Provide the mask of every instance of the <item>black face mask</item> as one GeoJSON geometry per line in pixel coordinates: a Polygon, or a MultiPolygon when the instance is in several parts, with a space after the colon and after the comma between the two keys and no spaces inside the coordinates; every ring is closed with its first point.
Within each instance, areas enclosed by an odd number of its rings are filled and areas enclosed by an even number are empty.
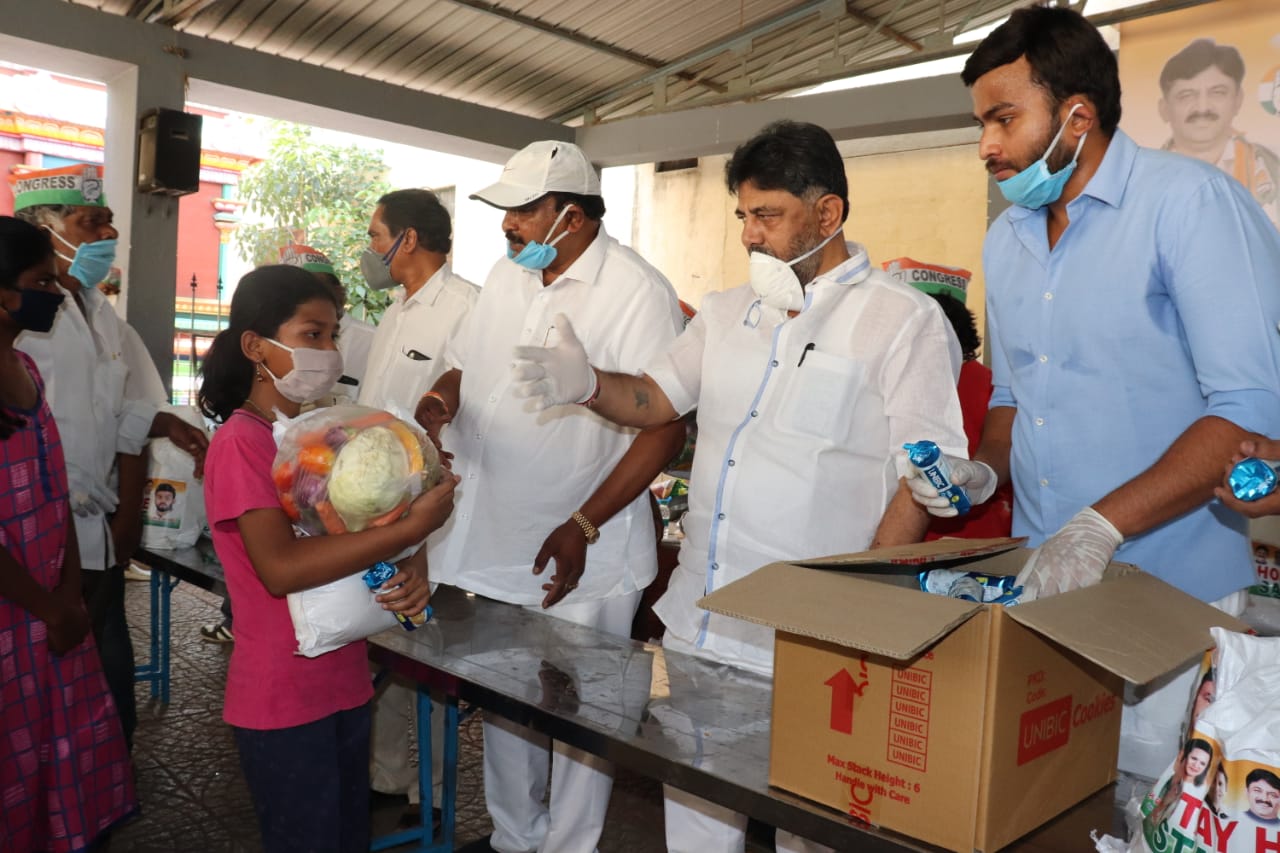
{"type": "Polygon", "coordinates": [[[60,306],[65,298],[63,293],[55,291],[20,289],[21,303],[16,310],[8,312],[21,329],[40,333],[47,332],[51,329],[60,306]]]}

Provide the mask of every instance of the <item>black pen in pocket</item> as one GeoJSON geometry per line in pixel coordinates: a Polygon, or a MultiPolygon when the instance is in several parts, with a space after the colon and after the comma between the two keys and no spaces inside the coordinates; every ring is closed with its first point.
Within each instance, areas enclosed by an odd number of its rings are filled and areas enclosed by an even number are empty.
{"type": "Polygon", "coordinates": [[[401,353],[413,361],[424,361],[431,360],[430,356],[422,353],[415,349],[409,348],[401,353]]]}
{"type": "Polygon", "coordinates": [[[803,349],[797,365],[798,367],[802,366],[808,353],[816,349],[816,344],[813,342],[809,342],[803,349]]]}

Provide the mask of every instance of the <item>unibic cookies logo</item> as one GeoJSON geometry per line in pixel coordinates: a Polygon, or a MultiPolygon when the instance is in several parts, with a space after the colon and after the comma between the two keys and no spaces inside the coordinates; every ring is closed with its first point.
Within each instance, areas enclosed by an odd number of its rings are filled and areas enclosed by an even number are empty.
{"type": "Polygon", "coordinates": [[[1088,703],[1073,705],[1073,697],[1069,695],[1027,711],[1021,717],[1018,732],[1017,766],[1021,766],[1068,744],[1072,728],[1078,728],[1116,711],[1118,707],[1116,697],[1109,693],[1100,694],[1088,703]]]}

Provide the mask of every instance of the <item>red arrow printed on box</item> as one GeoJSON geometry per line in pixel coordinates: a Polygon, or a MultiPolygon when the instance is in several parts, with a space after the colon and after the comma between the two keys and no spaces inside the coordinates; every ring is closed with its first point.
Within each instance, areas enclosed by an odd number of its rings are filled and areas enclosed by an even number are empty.
{"type": "Polygon", "coordinates": [[[832,694],[830,717],[830,728],[835,731],[847,734],[852,734],[855,697],[860,696],[866,686],[866,681],[858,683],[847,669],[843,668],[823,683],[831,688],[832,694]]]}

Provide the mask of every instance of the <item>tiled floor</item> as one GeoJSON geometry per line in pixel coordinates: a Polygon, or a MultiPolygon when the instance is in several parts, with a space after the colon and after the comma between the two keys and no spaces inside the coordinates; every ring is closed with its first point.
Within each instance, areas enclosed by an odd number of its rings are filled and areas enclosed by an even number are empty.
{"type": "MultiPolygon", "coordinates": [[[[135,739],[134,758],[143,814],[113,835],[111,853],[209,853],[260,850],[255,821],[229,729],[221,720],[222,693],[229,647],[201,642],[198,633],[199,625],[218,619],[218,598],[183,583],[172,596],[171,703],[166,707],[151,703],[147,686],[138,685],[139,725],[135,739]]],[[[661,789],[655,782],[620,771],[614,789],[607,825],[600,846],[601,853],[649,853],[663,850],[661,789]]],[[[483,799],[480,722],[478,715],[468,720],[461,731],[457,841],[459,845],[487,835],[491,830],[483,799]]],[[[149,643],[148,584],[129,583],[126,603],[139,661],[144,659],[149,643]]],[[[400,812],[398,807],[375,812],[375,832],[391,829],[400,812]]]]}

